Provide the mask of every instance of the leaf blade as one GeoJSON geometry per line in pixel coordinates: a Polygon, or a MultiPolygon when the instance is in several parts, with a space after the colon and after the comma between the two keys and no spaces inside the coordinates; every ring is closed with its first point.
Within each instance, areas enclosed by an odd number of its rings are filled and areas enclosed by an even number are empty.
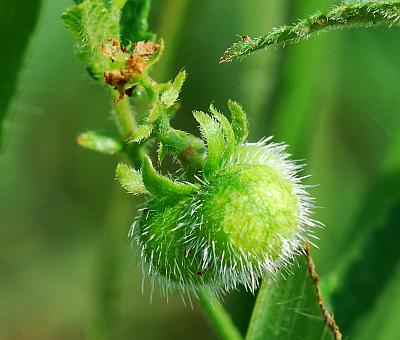
{"type": "Polygon", "coordinates": [[[125,5],[122,10],[121,21],[120,20],[121,30],[121,39],[123,44],[127,44],[143,40],[154,40],[155,34],[149,31],[148,18],[151,4],[151,0],[127,0],[125,5]]]}
{"type": "Polygon", "coordinates": [[[0,26],[0,38],[2,42],[2,50],[7,52],[7,62],[0,63],[0,72],[2,79],[0,83],[0,146],[1,148],[3,138],[4,124],[7,117],[7,112],[13,95],[16,89],[19,72],[23,64],[25,54],[31,37],[35,29],[37,20],[39,17],[42,1],[40,0],[32,0],[27,2],[23,1],[14,1],[10,2],[4,1],[0,2],[0,19],[2,24],[0,26]],[[16,22],[23,22],[23,25],[16,24],[16,22]]]}
{"type": "Polygon", "coordinates": [[[264,279],[258,294],[246,337],[246,340],[271,339],[294,339],[300,337],[306,339],[334,339],[333,335],[326,324],[317,300],[314,283],[309,274],[309,270],[306,256],[300,256],[297,268],[290,268],[294,271],[289,277],[285,278],[282,275],[275,279],[267,278],[264,279]]]}

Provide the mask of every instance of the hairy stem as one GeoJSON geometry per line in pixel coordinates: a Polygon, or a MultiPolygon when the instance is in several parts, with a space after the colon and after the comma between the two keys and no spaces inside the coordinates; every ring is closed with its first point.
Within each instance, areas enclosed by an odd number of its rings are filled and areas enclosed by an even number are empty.
{"type": "Polygon", "coordinates": [[[221,304],[217,299],[209,294],[205,291],[199,291],[198,295],[202,308],[208,319],[217,333],[221,339],[228,340],[239,340],[243,339],[243,338],[232,321],[230,317],[221,304]]]}
{"type": "Polygon", "coordinates": [[[145,90],[151,104],[149,105],[157,105],[161,107],[159,111],[163,111],[156,120],[155,125],[154,137],[163,144],[164,147],[168,149],[170,153],[174,155],[180,162],[185,169],[189,176],[195,173],[201,169],[205,152],[205,147],[203,142],[196,137],[188,133],[174,129],[170,124],[170,119],[163,110],[163,105],[159,100],[160,93],[166,85],[162,83],[158,84],[147,75],[141,78],[141,85],[145,90]]]}
{"type": "Polygon", "coordinates": [[[129,99],[126,95],[124,98],[115,103],[114,108],[114,115],[116,124],[121,135],[124,140],[127,140],[132,134],[137,125],[136,121],[135,116],[129,103],[129,99]]]}
{"type": "Polygon", "coordinates": [[[368,27],[385,24],[388,25],[400,25],[400,1],[371,1],[373,2],[353,3],[345,3],[335,7],[326,13],[320,12],[314,14],[293,24],[274,29],[266,35],[255,38],[243,37],[241,41],[237,42],[227,49],[223,56],[219,59],[221,63],[226,62],[249,55],[257,51],[265,48],[271,45],[293,42],[309,38],[313,34],[340,28],[354,27],[355,26],[368,27]]]}

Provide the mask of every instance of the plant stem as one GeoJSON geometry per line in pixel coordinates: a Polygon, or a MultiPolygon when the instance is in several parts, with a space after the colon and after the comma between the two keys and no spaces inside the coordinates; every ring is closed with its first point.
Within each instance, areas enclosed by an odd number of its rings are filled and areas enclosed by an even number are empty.
{"type": "Polygon", "coordinates": [[[367,27],[374,26],[381,24],[396,25],[400,25],[400,1],[369,1],[371,2],[353,3],[345,3],[337,6],[325,13],[319,12],[293,24],[274,29],[266,35],[252,39],[251,38],[243,39],[226,50],[225,54],[221,57],[220,62],[227,62],[253,53],[259,50],[275,44],[284,44],[290,42],[296,42],[303,39],[307,39],[310,35],[334,29],[357,26],[367,27]]]}
{"type": "MultiPolygon", "coordinates": [[[[155,129],[154,136],[159,141],[163,143],[164,147],[168,148],[171,153],[179,160],[189,176],[199,171],[202,166],[205,150],[204,143],[198,138],[190,134],[172,128],[170,124],[170,119],[164,112],[159,114],[159,116],[155,122],[155,129]]],[[[159,106],[159,110],[163,111],[163,105],[159,100],[160,91],[167,85],[162,83],[157,83],[146,74],[141,79],[140,83],[146,92],[151,106],[159,106]]]]}
{"type": "Polygon", "coordinates": [[[221,339],[230,340],[242,340],[243,338],[236,327],[233,323],[230,317],[216,297],[213,296],[203,289],[202,291],[198,291],[198,295],[203,311],[206,315],[209,321],[221,339]]]}
{"type": "Polygon", "coordinates": [[[114,104],[114,117],[119,131],[121,135],[124,140],[128,139],[132,134],[137,125],[136,120],[131,107],[129,103],[129,98],[126,96],[114,104]]]}

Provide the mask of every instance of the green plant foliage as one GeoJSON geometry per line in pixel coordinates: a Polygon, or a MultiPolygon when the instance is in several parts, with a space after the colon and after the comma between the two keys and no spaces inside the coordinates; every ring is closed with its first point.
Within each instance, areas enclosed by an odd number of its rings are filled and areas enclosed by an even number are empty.
{"type": "MultiPolygon", "coordinates": [[[[400,234],[398,226],[400,203],[392,201],[399,197],[399,190],[395,190],[391,198],[382,197],[383,192],[375,189],[371,193],[375,203],[367,209],[365,205],[362,211],[371,211],[367,214],[362,214],[358,220],[358,224],[368,228],[372,231],[364,237],[367,239],[361,240],[361,250],[347,260],[345,272],[340,275],[339,285],[332,293],[331,302],[338,316],[338,320],[345,334],[352,334],[355,325],[367,314],[371,311],[395,275],[400,252],[398,245],[400,234]],[[376,199],[380,196],[378,205],[376,199]]],[[[400,178],[397,172],[395,175],[387,178],[385,187],[390,186],[397,189],[400,178]]]]}
{"type": "Polygon", "coordinates": [[[335,29],[353,27],[369,27],[382,24],[391,25],[400,25],[400,1],[369,1],[371,2],[349,3],[344,3],[335,7],[327,12],[319,12],[299,21],[291,25],[283,26],[275,29],[266,35],[260,37],[252,38],[245,36],[228,49],[221,58],[219,62],[228,62],[251,54],[274,44],[282,44],[299,41],[308,38],[313,34],[335,29]]]}
{"type": "Polygon", "coordinates": [[[204,163],[203,170],[205,177],[211,176],[214,172],[218,171],[225,151],[225,141],[223,132],[219,124],[216,120],[204,113],[199,111],[194,112],[194,116],[200,125],[201,131],[203,136],[207,143],[207,156],[204,163]]]}
{"type": "Polygon", "coordinates": [[[168,178],[159,174],[154,168],[150,159],[148,156],[145,156],[143,164],[142,172],[143,180],[144,185],[151,195],[158,197],[170,197],[175,198],[182,195],[188,195],[196,191],[196,186],[189,184],[175,182],[168,178]]]}
{"type": "Polygon", "coordinates": [[[2,143],[3,125],[10,102],[16,87],[18,76],[30,38],[35,29],[36,23],[39,16],[42,0],[23,1],[18,0],[13,2],[3,1],[0,4],[0,38],[2,42],[2,61],[0,64],[0,73],[1,77],[0,88],[0,148],[2,143]],[[16,24],[23,21],[23,25],[16,24]]]}
{"type": "MultiPolygon", "coordinates": [[[[242,284],[253,293],[258,286],[260,278],[266,273],[274,277],[280,268],[285,266],[299,253],[301,245],[312,233],[315,222],[309,218],[310,199],[304,187],[296,176],[299,167],[287,159],[284,145],[263,142],[238,144],[232,124],[211,105],[211,116],[201,112],[193,112],[208,146],[202,170],[194,179],[195,185],[174,182],[156,172],[146,155],[142,169],[143,183],[152,196],[139,217],[131,234],[137,241],[146,273],[160,282],[163,293],[167,294],[172,289],[178,289],[183,292],[196,294],[203,289],[210,289],[214,294],[225,293],[242,284]]],[[[230,102],[230,107],[241,123],[239,138],[243,138],[247,120],[242,109],[236,103],[230,102]]]]}
{"type": "Polygon", "coordinates": [[[129,142],[140,142],[144,140],[149,138],[153,130],[153,126],[151,125],[140,125],[134,130],[130,138],[129,137],[129,142]]]}
{"type": "Polygon", "coordinates": [[[120,39],[120,34],[119,21],[120,11],[117,6],[109,8],[103,1],[97,0],[86,0],[81,3],[67,10],[62,16],[62,20],[65,25],[78,40],[78,51],[80,56],[87,66],[90,73],[97,79],[102,79],[105,70],[109,70],[114,68],[112,61],[104,54],[102,46],[108,43],[112,43],[112,39],[120,39]]]}
{"type": "Polygon", "coordinates": [[[217,120],[220,125],[225,136],[226,141],[226,145],[223,157],[225,161],[228,161],[232,155],[233,152],[237,143],[236,142],[235,134],[231,124],[225,115],[221,114],[212,104],[209,109],[211,113],[217,120]]]}
{"type": "MultiPolygon", "coordinates": [[[[149,76],[150,66],[159,61],[164,45],[146,42],[155,38],[148,30],[147,18],[151,1],[95,1],[85,0],[64,16],[65,23],[79,39],[81,55],[98,79],[102,73],[113,94],[118,90],[119,98],[114,97],[114,115],[123,141],[123,149],[135,164],[136,170],[120,164],[117,168],[117,177],[124,188],[135,194],[144,193],[150,197],[130,233],[137,241],[142,258],[143,267],[153,281],[158,278],[163,294],[174,288],[197,295],[220,334],[228,339],[240,336],[228,321],[219,304],[215,312],[210,309],[212,297],[202,293],[210,288],[213,293],[224,293],[242,285],[253,293],[266,273],[274,277],[297,255],[317,223],[308,216],[313,205],[297,174],[301,167],[289,161],[283,144],[247,143],[248,129],[247,117],[242,107],[234,101],[228,102],[232,123],[211,105],[209,115],[195,110],[194,115],[199,124],[204,142],[190,134],[173,128],[169,120],[179,106],[177,102],[186,76],[182,70],[172,82],[158,83],[149,76]],[[155,170],[147,153],[154,140],[158,142],[158,159],[160,164],[167,153],[180,162],[180,168],[175,175],[165,176],[155,170]],[[135,93],[146,93],[148,109],[139,117],[142,125],[136,126],[135,113],[131,110],[128,97],[135,93]],[[102,14],[106,20],[109,26],[101,24],[102,14]],[[107,34],[98,32],[100,25],[107,34]]],[[[315,289],[319,279],[309,272],[301,257],[299,266],[285,282],[280,277],[273,281],[266,277],[259,294],[247,337],[252,340],[270,337],[278,339],[294,338],[300,333],[302,337],[328,339],[341,337],[336,325],[332,326],[330,316],[315,289]]],[[[399,22],[399,1],[381,1],[338,5],[325,13],[319,12],[292,25],[284,26],[263,37],[253,38],[246,35],[221,58],[222,62],[246,55],[272,44],[282,44],[307,38],[313,34],[331,29],[355,26],[394,25],[399,22]]],[[[298,130],[306,124],[300,116],[293,124],[277,124],[278,128],[298,130]]],[[[364,272],[366,263],[354,262],[352,266],[364,272]]],[[[293,111],[307,99],[301,98],[299,102],[293,103],[293,111]]],[[[360,305],[355,304],[350,307],[359,316],[360,305]]],[[[342,319],[349,324],[358,318],[349,316],[342,319]]],[[[338,290],[338,296],[346,295],[345,290],[338,290]]],[[[377,295],[368,290],[374,300],[377,295]]],[[[351,276],[348,270],[343,276],[351,276]]]]}
{"type": "Polygon", "coordinates": [[[77,144],[85,148],[105,154],[113,155],[122,151],[124,147],[123,143],[118,135],[111,134],[94,131],[89,131],[79,135],[77,139],[77,144]]]}
{"type": "Polygon", "coordinates": [[[120,183],[122,187],[130,193],[137,195],[138,194],[146,194],[148,193],[145,187],[142,179],[142,175],[140,172],[133,169],[128,165],[123,163],[119,163],[116,169],[116,178],[120,183]]]}
{"type": "Polygon", "coordinates": [[[318,303],[315,284],[309,274],[306,256],[299,256],[297,265],[290,267],[290,274],[282,275],[275,279],[265,278],[259,291],[251,319],[248,331],[246,335],[246,340],[252,340],[269,339],[274,340],[283,339],[320,339],[322,340],[335,339],[325,320],[321,308],[318,303]]]}
{"type": "Polygon", "coordinates": [[[186,78],[186,73],[185,71],[181,71],[176,77],[174,81],[168,89],[162,93],[161,98],[161,102],[168,108],[172,106],[178,98],[182,87],[184,82],[186,78]]]}
{"type": "Polygon", "coordinates": [[[129,43],[144,40],[155,40],[155,35],[149,31],[148,21],[148,17],[150,9],[151,1],[149,0],[127,0],[125,5],[122,10],[121,23],[120,21],[121,29],[121,38],[123,44],[128,45],[129,43]]]}
{"type": "Polygon", "coordinates": [[[248,135],[248,126],[247,117],[242,107],[236,102],[232,100],[228,100],[228,107],[231,113],[232,121],[232,126],[235,134],[236,140],[238,144],[243,143],[246,139],[248,135]]]}

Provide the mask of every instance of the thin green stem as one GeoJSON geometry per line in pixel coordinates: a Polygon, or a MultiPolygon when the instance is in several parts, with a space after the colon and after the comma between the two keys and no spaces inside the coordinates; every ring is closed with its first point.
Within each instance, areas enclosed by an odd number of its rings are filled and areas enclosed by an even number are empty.
{"type": "Polygon", "coordinates": [[[114,116],[116,124],[118,128],[119,132],[124,140],[127,140],[132,134],[137,125],[134,113],[129,103],[129,98],[126,96],[114,104],[114,116]]]}
{"type": "Polygon", "coordinates": [[[198,296],[202,306],[203,310],[214,329],[217,333],[221,339],[228,340],[242,340],[243,338],[236,327],[233,323],[229,315],[225,310],[217,298],[211,295],[207,292],[203,290],[198,292],[198,296]]]}
{"type": "Polygon", "coordinates": [[[266,35],[251,39],[250,37],[243,37],[241,41],[237,42],[226,50],[225,54],[221,57],[220,62],[228,62],[248,55],[274,44],[284,44],[290,42],[296,42],[308,38],[313,34],[335,29],[358,26],[363,27],[368,27],[385,24],[388,25],[400,25],[400,1],[370,1],[372,2],[352,3],[345,3],[335,7],[331,10],[325,13],[319,12],[293,24],[274,29],[266,35]]]}

